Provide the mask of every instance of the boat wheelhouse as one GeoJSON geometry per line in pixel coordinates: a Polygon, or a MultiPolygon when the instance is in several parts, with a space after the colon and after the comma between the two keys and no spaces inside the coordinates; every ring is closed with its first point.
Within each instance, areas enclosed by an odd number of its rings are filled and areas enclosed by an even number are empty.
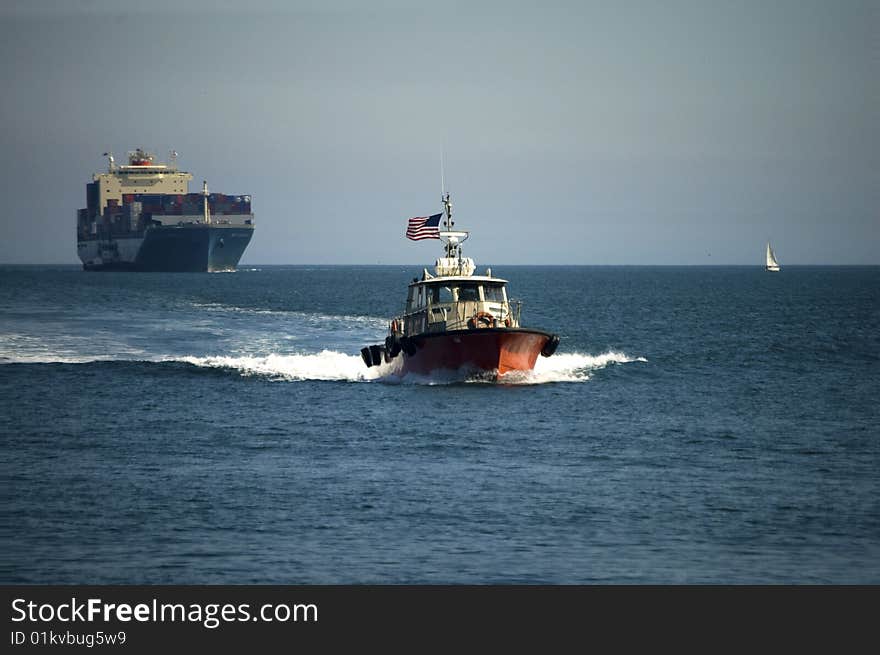
{"type": "MultiPolygon", "coordinates": [[[[518,327],[521,302],[511,303],[507,296],[506,280],[492,277],[490,269],[484,276],[434,276],[425,269],[422,278],[414,280],[409,286],[405,314],[399,319],[403,324],[403,331],[410,334],[429,333],[478,328],[518,327]]],[[[442,260],[438,260],[438,269],[443,267],[442,260]]]]}

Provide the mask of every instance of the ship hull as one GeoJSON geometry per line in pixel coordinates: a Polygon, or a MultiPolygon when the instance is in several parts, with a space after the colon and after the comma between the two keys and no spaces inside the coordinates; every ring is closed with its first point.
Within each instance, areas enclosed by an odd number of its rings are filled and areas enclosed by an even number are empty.
{"type": "Polygon", "coordinates": [[[502,376],[512,371],[529,371],[533,369],[537,358],[554,336],[543,331],[518,328],[486,328],[480,329],[427,333],[411,338],[412,347],[409,354],[403,350],[389,364],[392,374],[405,375],[411,373],[426,375],[440,371],[451,371],[502,376]]]}
{"type": "Polygon", "coordinates": [[[141,238],[121,238],[110,241],[80,241],[78,250],[85,270],[98,271],[204,272],[231,271],[235,269],[253,235],[253,228],[239,225],[209,225],[185,224],[172,226],[156,226],[148,229],[141,238]]]}

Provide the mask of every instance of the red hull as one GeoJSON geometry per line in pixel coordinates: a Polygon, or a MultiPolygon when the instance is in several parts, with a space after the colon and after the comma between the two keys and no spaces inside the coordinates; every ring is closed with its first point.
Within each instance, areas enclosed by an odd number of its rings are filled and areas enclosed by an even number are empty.
{"type": "Polygon", "coordinates": [[[412,338],[417,350],[414,355],[399,354],[402,364],[394,363],[402,367],[401,374],[413,373],[426,375],[438,370],[452,370],[469,369],[481,372],[497,372],[499,376],[511,371],[531,371],[541,351],[551,338],[550,334],[539,331],[520,329],[487,329],[453,331],[434,334],[428,333],[412,338]]]}

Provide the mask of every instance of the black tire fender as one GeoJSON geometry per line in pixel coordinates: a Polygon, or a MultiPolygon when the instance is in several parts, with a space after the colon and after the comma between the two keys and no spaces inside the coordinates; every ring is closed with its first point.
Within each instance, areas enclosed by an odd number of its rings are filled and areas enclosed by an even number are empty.
{"type": "Polygon", "coordinates": [[[407,337],[402,337],[400,340],[400,345],[403,351],[407,356],[411,356],[415,355],[417,350],[416,346],[414,342],[411,338],[407,337]]]}
{"type": "Polygon", "coordinates": [[[549,357],[554,354],[558,346],[560,341],[560,336],[553,334],[544,345],[541,351],[541,355],[545,357],[549,357]]]}
{"type": "Polygon", "coordinates": [[[401,346],[400,339],[396,335],[392,335],[387,337],[385,341],[385,346],[388,357],[392,359],[396,357],[401,351],[401,346]]]}

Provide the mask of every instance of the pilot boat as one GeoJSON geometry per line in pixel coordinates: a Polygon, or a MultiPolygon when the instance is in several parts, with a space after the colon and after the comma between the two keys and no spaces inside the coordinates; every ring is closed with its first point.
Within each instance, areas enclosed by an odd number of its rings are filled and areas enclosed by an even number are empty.
{"type": "Polygon", "coordinates": [[[440,238],[444,243],[444,256],[436,260],[433,274],[426,269],[409,284],[404,313],[391,319],[384,343],[366,346],[360,350],[366,367],[378,367],[379,376],[412,374],[427,375],[445,371],[498,379],[512,372],[533,370],[539,355],[549,357],[557,350],[560,336],[541,330],[522,327],[520,318],[522,302],[509,300],[506,280],[494,276],[489,268],[484,275],[475,275],[476,266],[473,259],[462,255],[462,242],[468,238],[470,232],[453,230],[452,205],[447,192],[443,199],[444,213],[433,216],[438,226],[440,217],[444,217],[443,228],[426,237],[424,227],[418,238],[440,238]]]}

